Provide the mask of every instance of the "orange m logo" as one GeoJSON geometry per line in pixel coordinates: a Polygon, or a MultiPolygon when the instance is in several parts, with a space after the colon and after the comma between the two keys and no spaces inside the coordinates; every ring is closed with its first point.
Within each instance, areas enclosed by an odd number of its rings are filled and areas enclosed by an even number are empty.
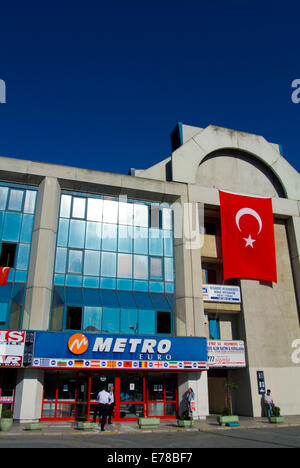
{"type": "Polygon", "coordinates": [[[82,354],[87,350],[89,342],[85,335],[81,334],[74,334],[69,338],[68,345],[69,350],[74,354],[78,355],[82,354]]]}

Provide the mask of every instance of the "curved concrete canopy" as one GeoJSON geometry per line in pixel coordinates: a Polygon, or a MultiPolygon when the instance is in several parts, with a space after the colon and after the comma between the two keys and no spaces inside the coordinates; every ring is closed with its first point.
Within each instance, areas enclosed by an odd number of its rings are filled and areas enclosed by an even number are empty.
{"type": "Polygon", "coordinates": [[[198,167],[207,156],[222,149],[234,149],[248,154],[259,160],[271,170],[280,182],[284,193],[287,198],[296,200],[300,200],[300,175],[283,157],[280,153],[277,145],[268,142],[261,136],[237,131],[211,125],[202,130],[202,129],[180,147],[172,153],[172,178],[174,182],[178,182],[196,184],[198,167]]]}

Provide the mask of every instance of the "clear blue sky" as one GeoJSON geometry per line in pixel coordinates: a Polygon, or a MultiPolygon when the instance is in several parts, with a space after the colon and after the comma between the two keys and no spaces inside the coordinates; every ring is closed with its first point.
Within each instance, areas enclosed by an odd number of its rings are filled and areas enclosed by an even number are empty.
{"type": "Polygon", "coordinates": [[[11,1],[0,4],[0,78],[6,82],[7,91],[6,104],[0,104],[0,155],[121,173],[127,173],[129,168],[146,168],[171,154],[170,134],[177,122],[203,127],[212,124],[262,135],[268,140],[282,145],[285,158],[299,171],[300,167],[300,104],[293,104],[291,82],[300,77],[300,7],[297,1],[188,1],[135,1],[121,2],[94,0],[76,1],[11,1]]]}

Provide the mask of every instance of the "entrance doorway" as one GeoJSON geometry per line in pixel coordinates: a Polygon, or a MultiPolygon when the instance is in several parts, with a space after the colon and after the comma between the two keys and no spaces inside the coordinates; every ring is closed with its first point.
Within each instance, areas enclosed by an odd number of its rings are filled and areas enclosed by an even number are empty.
{"type": "Polygon", "coordinates": [[[111,371],[73,371],[45,371],[44,378],[44,391],[41,420],[69,420],[84,419],[93,420],[97,403],[96,399],[100,388],[104,385],[107,392],[112,385],[114,389],[115,406],[112,421],[134,421],[141,417],[176,418],[178,405],[177,374],[172,372],[167,373],[155,372],[135,372],[127,371],[123,372],[111,371]]]}

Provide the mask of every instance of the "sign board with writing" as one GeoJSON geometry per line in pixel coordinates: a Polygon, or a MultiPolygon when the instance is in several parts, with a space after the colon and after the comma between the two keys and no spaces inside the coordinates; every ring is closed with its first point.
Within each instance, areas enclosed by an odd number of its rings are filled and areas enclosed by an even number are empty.
{"type": "Polygon", "coordinates": [[[139,370],[184,370],[189,369],[197,371],[207,370],[207,339],[202,337],[169,337],[155,336],[92,334],[49,332],[38,331],[35,338],[34,357],[32,367],[57,368],[95,368],[139,370]]]}
{"type": "Polygon", "coordinates": [[[23,358],[25,345],[25,341],[26,331],[2,330],[0,332],[0,367],[22,367],[23,363],[23,358]]]}
{"type": "Polygon", "coordinates": [[[241,299],[240,288],[237,286],[231,286],[221,285],[207,284],[203,286],[203,300],[209,302],[219,302],[236,303],[240,303],[241,299]]]}
{"type": "Polygon", "coordinates": [[[257,371],[257,375],[258,391],[259,394],[262,395],[266,393],[265,387],[265,383],[264,372],[262,371],[257,371]]]}
{"type": "Polygon", "coordinates": [[[245,352],[245,346],[243,341],[226,341],[219,340],[215,341],[207,341],[208,357],[208,364],[209,368],[237,368],[246,367],[245,352]]]}

